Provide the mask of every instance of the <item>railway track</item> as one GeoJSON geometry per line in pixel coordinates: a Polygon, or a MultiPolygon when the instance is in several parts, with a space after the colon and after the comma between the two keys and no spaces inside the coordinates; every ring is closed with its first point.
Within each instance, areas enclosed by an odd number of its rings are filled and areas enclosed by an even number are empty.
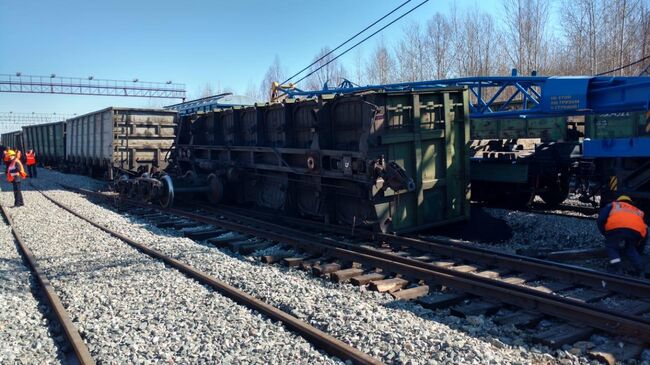
{"type": "Polygon", "coordinates": [[[35,257],[20,234],[14,227],[14,223],[10,215],[5,206],[0,205],[0,210],[3,217],[11,227],[11,231],[21,254],[35,276],[52,312],[62,330],[67,343],[71,350],[69,361],[82,365],[91,365],[95,363],[87,347],[73,323],[69,314],[62,303],[44,272],[39,266],[35,257]]]}
{"type": "MultiPolygon", "coordinates": [[[[41,194],[55,205],[145,254],[162,262],[204,285],[208,286],[239,304],[255,311],[274,321],[280,322],[286,327],[328,354],[356,364],[383,364],[380,361],[367,354],[360,351],[299,319],[292,315],[262,301],[185,263],[164,254],[86,217],[46,194],[33,185],[30,184],[33,189],[41,194]]],[[[71,344],[79,346],[79,350],[75,347],[75,352],[79,351],[80,364],[95,364],[83,341],[76,331],[71,333],[71,344]]],[[[63,307],[59,301],[57,306],[66,320],[71,329],[75,329],[72,323],[66,315],[63,307]]],[[[50,289],[52,295],[56,295],[45,278],[45,287],[50,289]]],[[[30,256],[33,261],[34,259],[30,252],[30,256]]],[[[3,207],[3,212],[7,214],[3,207]]]]}
{"type": "MultiPolygon", "coordinates": [[[[261,219],[265,214],[233,209],[202,208],[192,211],[185,209],[162,209],[129,200],[130,211],[160,227],[185,228],[208,225],[207,229],[187,232],[187,236],[246,253],[269,246],[271,241],[287,245],[301,253],[293,256],[281,255],[262,257],[268,263],[283,262],[290,266],[301,266],[339,282],[350,281],[359,285],[369,285],[375,290],[391,293],[395,298],[416,300],[427,308],[451,306],[452,312],[467,316],[492,313],[506,305],[520,309],[494,320],[501,324],[533,328],[545,318],[556,318],[556,326],[544,330],[536,329],[532,339],[551,346],[561,346],[585,339],[595,332],[608,333],[612,340],[590,352],[593,356],[609,362],[637,356],[650,340],[650,303],[645,300],[650,295],[650,283],[568,265],[467,247],[452,239],[421,240],[335,226],[326,226],[317,222],[266,215],[274,223],[261,219]],[[622,348],[618,345],[621,340],[626,344],[622,348]],[[237,232],[224,237],[226,232],[237,232]]],[[[65,187],[84,194],[112,198],[116,196],[65,187]]]]}

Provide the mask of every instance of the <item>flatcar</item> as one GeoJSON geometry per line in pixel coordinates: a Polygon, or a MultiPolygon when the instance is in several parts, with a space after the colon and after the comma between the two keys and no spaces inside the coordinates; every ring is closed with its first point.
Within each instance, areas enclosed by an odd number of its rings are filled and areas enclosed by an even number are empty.
{"type": "Polygon", "coordinates": [[[521,206],[529,205],[537,195],[548,205],[556,205],[564,201],[570,192],[576,192],[582,201],[596,206],[610,201],[620,194],[627,194],[646,205],[650,202],[650,112],[623,112],[619,113],[595,114],[579,117],[561,117],[530,119],[484,119],[472,121],[472,154],[471,163],[472,199],[480,201],[504,201],[521,206]]]}
{"type": "Polygon", "coordinates": [[[560,204],[568,197],[572,180],[572,168],[581,155],[580,135],[583,126],[576,121],[568,121],[566,117],[551,117],[553,118],[476,119],[471,121],[471,171],[472,199],[476,201],[503,202],[516,206],[525,206],[531,203],[537,195],[547,204],[553,206],[560,204]]]}

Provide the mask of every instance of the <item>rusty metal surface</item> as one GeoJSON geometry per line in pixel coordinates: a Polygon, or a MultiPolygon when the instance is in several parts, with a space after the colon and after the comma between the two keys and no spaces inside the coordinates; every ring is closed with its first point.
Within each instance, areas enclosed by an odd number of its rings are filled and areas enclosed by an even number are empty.
{"type": "Polygon", "coordinates": [[[17,242],[22,254],[29,264],[40,285],[64,332],[67,339],[73,350],[79,364],[84,365],[91,365],[95,363],[85,343],[82,339],[60,299],[51,285],[49,280],[37,263],[36,259],[31,251],[24,242],[19,233],[15,230],[12,219],[5,207],[0,205],[1,212],[11,227],[11,230],[17,242]]]}

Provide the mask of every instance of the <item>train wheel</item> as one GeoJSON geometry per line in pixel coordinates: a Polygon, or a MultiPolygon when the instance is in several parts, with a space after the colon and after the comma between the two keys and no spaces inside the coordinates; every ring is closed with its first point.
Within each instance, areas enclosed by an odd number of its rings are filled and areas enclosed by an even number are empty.
{"type": "Polygon", "coordinates": [[[540,198],[544,201],[545,204],[552,207],[560,204],[568,198],[569,192],[569,181],[561,181],[558,183],[553,185],[546,191],[539,194],[540,198]]]}
{"type": "Polygon", "coordinates": [[[224,185],[221,179],[213,174],[208,177],[208,185],[210,189],[208,193],[208,199],[210,203],[215,205],[220,203],[223,201],[224,193],[224,185]]]}
{"type": "Polygon", "coordinates": [[[169,175],[163,175],[160,180],[162,184],[161,192],[159,201],[160,205],[164,208],[169,208],[173,206],[174,200],[174,189],[172,180],[169,175]]]}
{"type": "Polygon", "coordinates": [[[125,195],[125,197],[128,193],[129,188],[128,181],[128,176],[124,175],[121,175],[117,181],[115,183],[115,190],[121,195],[125,195]]]}

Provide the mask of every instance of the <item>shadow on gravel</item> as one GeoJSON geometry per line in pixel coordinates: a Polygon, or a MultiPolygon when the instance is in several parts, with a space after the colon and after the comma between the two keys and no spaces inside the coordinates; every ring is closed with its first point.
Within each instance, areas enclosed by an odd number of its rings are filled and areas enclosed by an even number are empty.
{"type": "Polygon", "coordinates": [[[420,235],[437,235],[471,241],[479,241],[489,243],[499,243],[509,240],[512,236],[512,228],[503,220],[495,218],[488,214],[482,207],[472,206],[470,217],[470,221],[455,224],[445,227],[435,228],[421,232],[420,235]]]}

